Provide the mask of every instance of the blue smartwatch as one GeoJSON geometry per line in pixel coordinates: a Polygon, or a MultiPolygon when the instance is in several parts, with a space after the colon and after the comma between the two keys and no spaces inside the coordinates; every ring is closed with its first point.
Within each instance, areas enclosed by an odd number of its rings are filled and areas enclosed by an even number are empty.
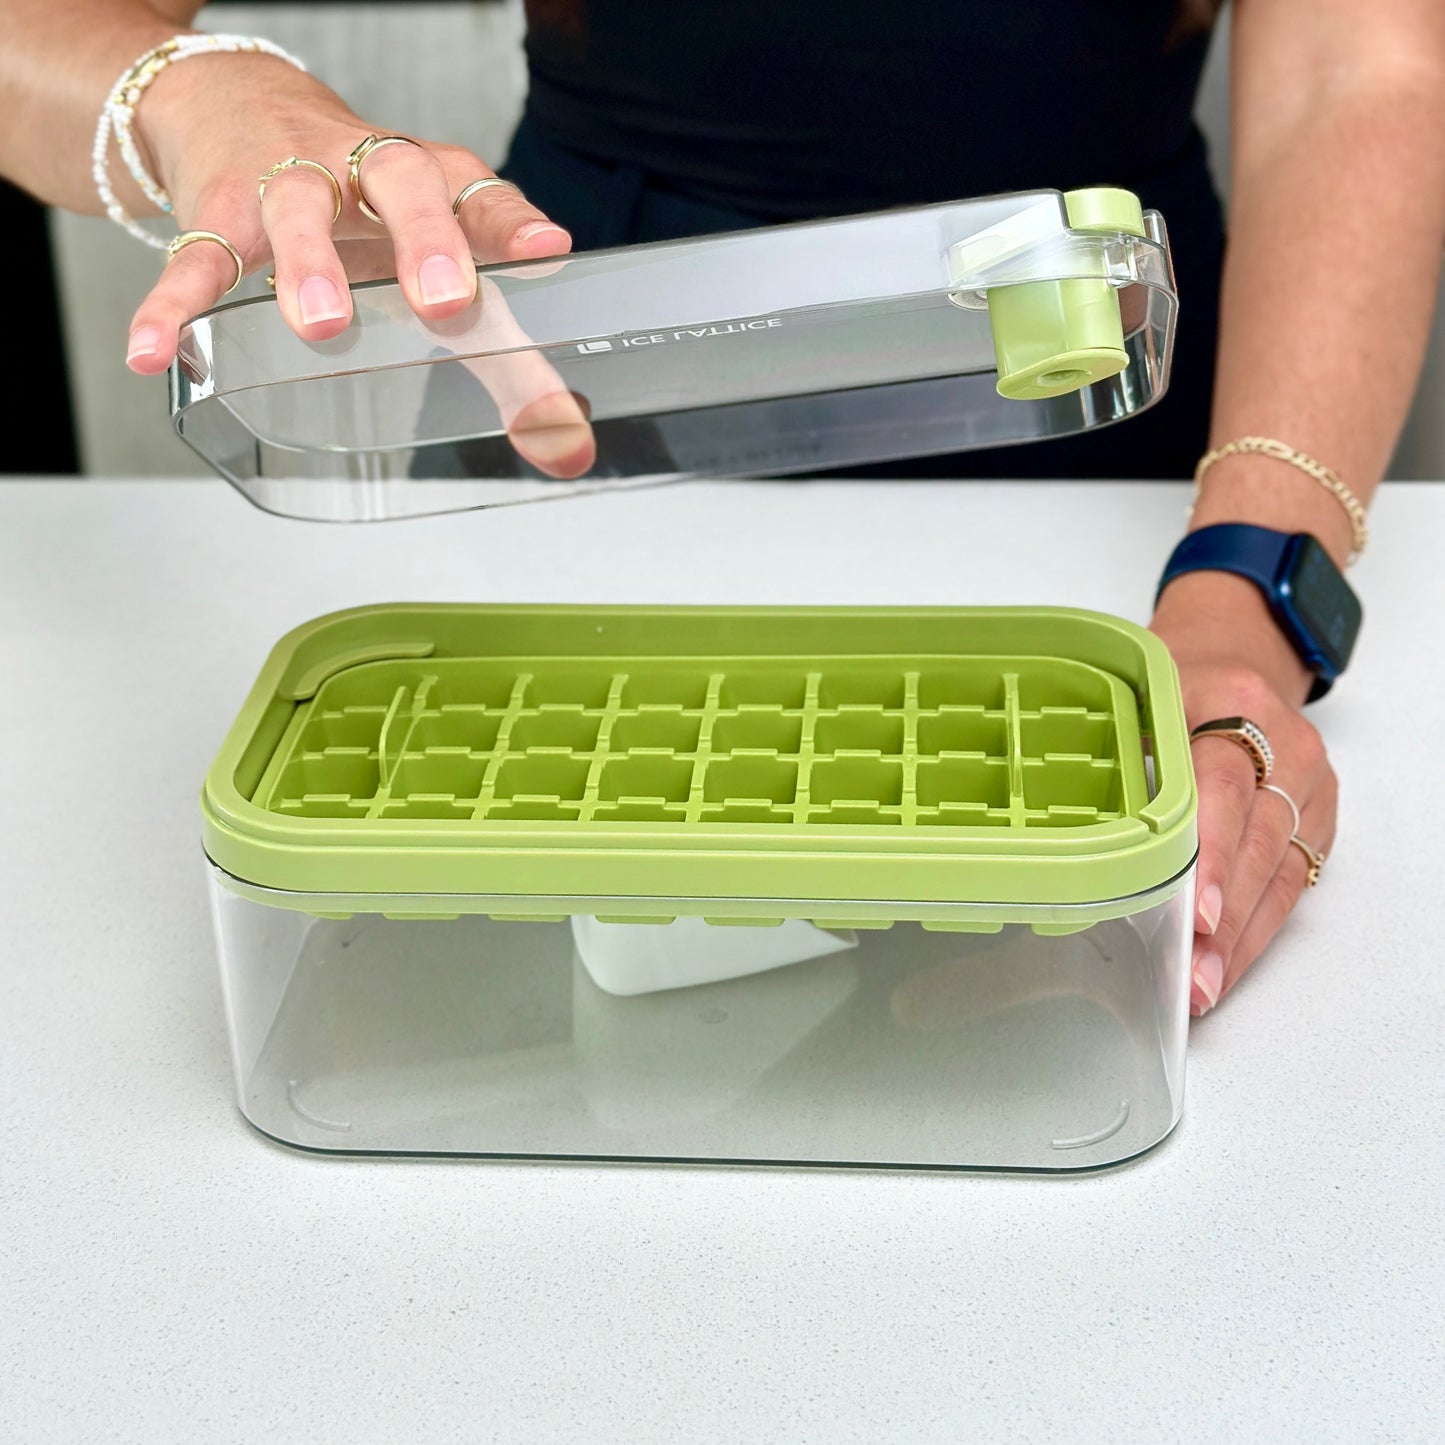
{"type": "Polygon", "coordinates": [[[1173,579],[1191,571],[1210,570],[1231,572],[1249,579],[1260,588],[1275,620],[1306,667],[1316,675],[1308,702],[1324,696],[1350,660],[1362,620],[1361,603],[1324,547],[1311,534],[1283,532],[1251,524],[1227,523],[1207,526],[1187,535],[1173,551],[1161,578],[1155,599],[1173,579]]]}

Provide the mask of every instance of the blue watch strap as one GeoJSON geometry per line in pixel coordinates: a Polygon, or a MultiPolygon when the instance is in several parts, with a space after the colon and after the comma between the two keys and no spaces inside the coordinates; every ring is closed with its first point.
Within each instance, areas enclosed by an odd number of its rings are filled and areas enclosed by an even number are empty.
{"type": "Polygon", "coordinates": [[[1222,570],[1242,575],[1262,588],[1271,602],[1275,600],[1281,564],[1293,540],[1292,535],[1256,525],[1240,523],[1222,523],[1203,528],[1184,537],[1168,559],[1155,597],[1177,576],[1197,570],[1222,570]]]}
{"type": "Polygon", "coordinates": [[[1339,669],[1310,637],[1289,598],[1284,595],[1289,583],[1285,576],[1301,536],[1245,523],[1221,523],[1199,529],[1180,540],[1166,564],[1156,592],[1156,604],[1165,587],[1179,575],[1200,570],[1219,570],[1237,574],[1255,583],[1262,590],[1272,616],[1297,654],[1316,677],[1306,701],[1314,701],[1328,693],[1339,669]]]}

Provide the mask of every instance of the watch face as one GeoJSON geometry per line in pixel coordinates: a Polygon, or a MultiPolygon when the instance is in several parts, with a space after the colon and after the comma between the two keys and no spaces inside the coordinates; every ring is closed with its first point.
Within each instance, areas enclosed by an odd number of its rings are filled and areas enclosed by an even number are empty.
{"type": "Polygon", "coordinates": [[[1327,552],[1312,536],[1301,535],[1290,557],[1280,586],[1281,598],[1310,642],[1322,655],[1332,674],[1341,672],[1350,658],[1361,624],[1362,612],[1360,602],[1327,552]]]}

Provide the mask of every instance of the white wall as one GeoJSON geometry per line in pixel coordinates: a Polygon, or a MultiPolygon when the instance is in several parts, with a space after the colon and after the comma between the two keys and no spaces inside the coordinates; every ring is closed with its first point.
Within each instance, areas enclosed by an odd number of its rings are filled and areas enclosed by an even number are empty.
{"type": "MultiPolygon", "coordinates": [[[[475,0],[468,4],[398,3],[366,5],[364,25],[350,7],[320,4],[215,6],[201,13],[202,28],[265,35],[304,59],[315,73],[346,95],[358,112],[384,125],[465,143],[482,155],[500,157],[525,92],[520,0],[475,0]]],[[[82,470],[91,475],[203,475],[205,470],[171,432],[162,380],[134,378],[122,365],[127,320],[159,269],[160,253],[149,251],[107,221],[57,214],[53,221],[82,470]]],[[[1445,479],[1445,304],[1437,308],[1434,343],[1391,475],[1445,479]]],[[[1228,196],[1228,13],[1211,52],[1199,108],[1217,181],[1228,196]]]]}

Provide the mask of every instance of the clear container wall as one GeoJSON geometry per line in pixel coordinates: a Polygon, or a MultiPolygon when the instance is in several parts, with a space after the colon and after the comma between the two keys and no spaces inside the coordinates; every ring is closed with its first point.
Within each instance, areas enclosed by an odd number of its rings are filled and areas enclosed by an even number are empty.
{"type": "Polygon", "coordinates": [[[1193,870],[1122,916],[1071,925],[1069,909],[1039,909],[1039,923],[1007,923],[988,933],[910,922],[858,929],[820,928],[799,915],[774,928],[716,926],[691,917],[668,924],[598,923],[599,900],[578,900],[560,921],[499,921],[480,912],[429,918],[311,913],[212,870],[212,894],[240,1110],[262,1132],[283,1143],[327,1152],[1059,1171],[1098,1169],[1132,1158],[1165,1138],[1179,1118],[1183,1096],[1193,898],[1193,870]]]}

